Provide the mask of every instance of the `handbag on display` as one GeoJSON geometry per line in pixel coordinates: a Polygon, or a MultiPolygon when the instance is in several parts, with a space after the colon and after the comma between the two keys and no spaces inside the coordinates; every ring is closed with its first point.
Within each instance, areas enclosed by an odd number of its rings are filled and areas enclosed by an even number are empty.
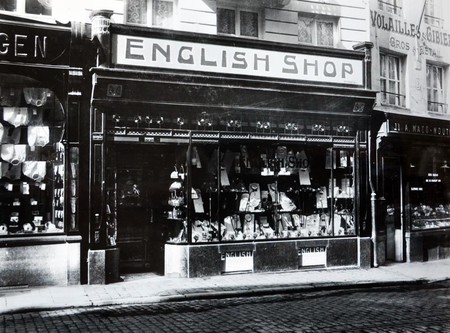
{"type": "Polygon", "coordinates": [[[0,87],[0,106],[6,107],[10,107],[15,106],[19,104],[22,96],[22,89],[10,88],[4,88],[0,87]]]}
{"type": "Polygon", "coordinates": [[[29,121],[28,107],[4,107],[3,110],[3,119],[14,126],[15,127],[21,126],[28,125],[29,121]]]}
{"type": "Polygon", "coordinates": [[[28,135],[27,137],[29,146],[33,147],[35,146],[42,147],[48,144],[50,135],[48,126],[29,126],[28,129],[28,135]]]}
{"type": "Polygon", "coordinates": [[[172,183],[169,188],[169,191],[174,192],[172,191],[176,191],[182,189],[182,183],[179,181],[176,181],[172,182],[172,183]]]}
{"type": "Polygon", "coordinates": [[[46,173],[46,162],[44,161],[25,161],[23,164],[22,173],[29,178],[35,180],[33,181],[41,182],[44,180],[46,173]]]}
{"type": "Polygon", "coordinates": [[[192,189],[191,194],[192,192],[191,196],[193,201],[194,207],[194,211],[197,213],[204,213],[204,206],[202,198],[200,189],[192,189]]]}
{"type": "Polygon", "coordinates": [[[6,140],[7,140],[7,143],[14,144],[19,144],[21,139],[21,132],[22,132],[20,127],[13,129],[11,135],[8,136],[6,140]]]}
{"type": "Polygon", "coordinates": [[[248,211],[249,201],[249,194],[247,193],[242,193],[241,196],[239,207],[239,211],[248,211]]]}
{"type": "Polygon", "coordinates": [[[40,107],[46,104],[47,99],[47,95],[49,92],[49,90],[45,88],[36,88],[32,87],[34,88],[23,88],[24,95],[26,103],[35,106],[40,107]]]}
{"type": "Polygon", "coordinates": [[[25,161],[26,157],[26,145],[3,144],[2,146],[1,144],[1,151],[0,155],[3,160],[10,163],[14,165],[17,165],[25,161]]]}
{"type": "Polygon", "coordinates": [[[296,206],[292,201],[284,192],[280,192],[280,203],[283,211],[292,211],[296,209],[296,206]]]}
{"type": "Polygon", "coordinates": [[[292,217],[290,213],[285,213],[281,214],[281,220],[283,229],[291,229],[293,228],[292,217]]]}
{"type": "Polygon", "coordinates": [[[260,205],[261,201],[260,185],[257,183],[251,183],[249,187],[249,194],[250,192],[249,199],[249,207],[250,211],[254,211],[260,205]]]}
{"type": "Polygon", "coordinates": [[[13,165],[9,168],[5,174],[4,178],[8,178],[11,180],[17,180],[21,178],[22,165],[20,164],[18,165],[13,165]]]}

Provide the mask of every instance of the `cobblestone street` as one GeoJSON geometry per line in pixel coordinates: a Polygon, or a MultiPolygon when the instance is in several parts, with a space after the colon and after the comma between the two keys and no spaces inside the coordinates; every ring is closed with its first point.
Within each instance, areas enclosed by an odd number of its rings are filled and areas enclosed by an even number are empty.
{"type": "Polygon", "coordinates": [[[112,306],[97,308],[81,308],[12,314],[1,316],[1,329],[6,332],[169,332],[331,332],[450,332],[450,282],[417,287],[360,289],[347,289],[336,291],[326,291],[256,297],[158,303],[143,305],[112,306]]]}

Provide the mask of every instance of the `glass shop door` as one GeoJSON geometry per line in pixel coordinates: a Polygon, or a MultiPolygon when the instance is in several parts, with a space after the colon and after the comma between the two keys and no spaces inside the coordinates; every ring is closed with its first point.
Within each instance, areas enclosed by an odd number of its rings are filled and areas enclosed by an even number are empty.
{"type": "MultiPolygon", "coordinates": [[[[179,156],[176,149],[172,149],[166,145],[116,145],[115,160],[116,165],[117,209],[117,244],[120,249],[120,273],[153,272],[164,275],[164,245],[169,236],[167,222],[164,216],[167,204],[170,182],[170,175],[179,156]]],[[[185,150],[181,156],[185,159],[185,150]]]]}
{"type": "Polygon", "coordinates": [[[402,169],[399,157],[397,158],[383,157],[383,180],[384,196],[386,200],[386,210],[385,214],[386,232],[386,260],[400,262],[404,261],[404,251],[405,245],[404,236],[403,215],[403,200],[402,169]]]}

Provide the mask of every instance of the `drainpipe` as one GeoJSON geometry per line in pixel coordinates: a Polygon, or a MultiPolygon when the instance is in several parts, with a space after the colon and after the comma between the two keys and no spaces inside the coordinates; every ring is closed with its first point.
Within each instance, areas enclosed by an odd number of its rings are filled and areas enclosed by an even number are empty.
{"type": "MultiPolygon", "coordinates": [[[[373,155],[371,131],[369,129],[368,136],[368,178],[371,191],[371,206],[371,239],[373,247],[373,266],[378,268],[377,251],[377,232],[376,228],[377,208],[377,201],[376,197],[377,195],[373,184],[372,177],[372,155],[373,155]]],[[[374,45],[372,42],[363,42],[355,45],[353,47],[354,50],[361,51],[365,53],[364,62],[364,88],[368,90],[372,89],[371,66],[372,66],[371,57],[371,50],[374,45]]]]}
{"type": "Polygon", "coordinates": [[[376,192],[374,191],[372,182],[370,179],[371,195],[371,217],[372,231],[371,236],[373,247],[373,254],[374,256],[373,261],[373,265],[375,268],[378,267],[377,252],[377,246],[376,225],[376,192]]]}

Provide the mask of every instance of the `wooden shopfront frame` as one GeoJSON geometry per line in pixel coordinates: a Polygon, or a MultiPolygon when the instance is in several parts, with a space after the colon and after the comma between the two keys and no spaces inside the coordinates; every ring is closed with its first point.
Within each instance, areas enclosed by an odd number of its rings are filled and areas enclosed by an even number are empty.
{"type": "MultiPolygon", "coordinates": [[[[450,128],[447,121],[440,119],[432,119],[400,115],[383,114],[384,123],[381,128],[382,135],[379,139],[378,154],[378,173],[379,187],[383,194],[386,190],[383,186],[383,179],[390,176],[390,172],[382,161],[395,161],[394,166],[399,170],[400,182],[399,188],[401,207],[392,207],[392,203],[386,200],[385,207],[387,212],[401,209],[401,214],[398,218],[397,229],[401,233],[398,238],[402,240],[397,246],[402,254],[395,258],[390,258],[388,254],[386,259],[410,262],[442,259],[448,257],[450,221],[446,219],[445,213],[446,201],[441,199],[433,203],[433,198],[438,196],[442,191],[436,188],[448,188],[447,171],[445,163],[448,153],[447,148],[450,136],[450,128]],[[427,198],[419,208],[417,197],[427,198]],[[431,186],[438,186],[432,191],[427,190],[431,186]],[[438,204],[442,204],[442,209],[435,210],[438,204]]],[[[382,230],[389,224],[389,216],[396,217],[394,213],[382,215],[383,225],[380,226],[382,230]]],[[[387,231],[386,238],[390,236],[387,231]]]]}
{"type": "MultiPolygon", "coordinates": [[[[13,78],[11,82],[5,79],[2,83],[7,84],[18,84],[49,89],[59,102],[64,114],[63,125],[68,129],[67,119],[69,99],[68,95],[70,76],[71,24],[66,24],[45,22],[13,16],[0,15],[0,72],[7,77],[13,78]]],[[[62,187],[58,187],[59,205],[52,208],[50,223],[56,224],[56,215],[59,222],[59,228],[54,229],[46,228],[44,219],[41,226],[36,226],[31,230],[19,230],[13,234],[3,235],[0,239],[0,250],[5,259],[2,263],[2,286],[23,285],[67,285],[80,283],[80,248],[81,238],[78,228],[78,221],[72,225],[68,222],[70,219],[64,201],[62,187]],[[22,258],[18,262],[15,258],[22,258]]],[[[59,168],[65,165],[65,170],[69,170],[69,147],[63,139],[59,146],[66,154],[66,158],[60,161],[59,168]]],[[[70,179],[64,174],[61,178],[65,180],[70,179]]],[[[53,164],[58,159],[55,154],[53,164]]],[[[34,215],[35,209],[29,213],[34,215]]],[[[26,199],[33,203],[37,201],[26,199]]],[[[36,221],[40,220],[38,215],[36,221]]]]}
{"type": "MultiPolygon", "coordinates": [[[[364,53],[293,46],[254,41],[237,51],[231,47],[239,47],[242,42],[232,38],[198,35],[176,34],[144,28],[133,28],[132,32],[122,26],[112,24],[110,28],[112,47],[111,68],[92,68],[94,87],[92,101],[91,148],[99,153],[98,158],[93,158],[94,182],[91,192],[98,200],[92,206],[100,215],[103,224],[105,213],[101,203],[104,193],[101,185],[105,166],[100,162],[107,146],[124,143],[136,145],[150,145],[163,142],[167,144],[181,142],[213,144],[221,144],[225,142],[271,142],[302,143],[311,142],[327,144],[334,148],[345,147],[353,149],[366,159],[366,134],[374,93],[364,88],[367,75],[364,64],[364,53]],[[324,57],[325,71],[329,76],[333,71],[332,59],[355,62],[358,79],[351,81],[340,80],[335,86],[311,79],[285,79],[269,74],[230,74],[220,70],[205,72],[205,68],[190,69],[166,66],[148,67],[144,64],[119,61],[120,39],[124,40],[125,52],[133,60],[146,61],[143,51],[148,43],[156,39],[166,43],[164,48],[159,44],[158,50],[166,54],[176,48],[186,50],[199,49],[200,63],[207,66],[206,55],[202,56],[209,44],[221,49],[223,54],[230,51],[245,53],[265,50],[264,60],[280,56],[280,51],[289,62],[293,53],[324,57]],[[268,116],[272,115],[283,116],[289,115],[294,119],[302,121],[306,118],[320,120],[327,117],[335,119],[351,119],[357,129],[351,137],[343,138],[332,129],[324,136],[311,134],[307,136],[284,132],[280,129],[271,133],[246,131],[230,132],[225,129],[189,128],[185,130],[176,126],[132,131],[128,129],[121,130],[108,127],[106,120],[118,115],[132,122],[138,116],[143,119],[173,112],[173,110],[182,110],[179,115],[188,119],[197,119],[202,113],[219,114],[230,111],[235,114],[241,113],[268,116]],[[131,39],[127,39],[124,35],[129,35],[131,39]]],[[[299,248],[315,246],[317,242],[321,248],[328,242],[335,244],[334,240],[316,239],[304,246],[298,246],[296,241],[268,242],[276,246],[293,246],[290,263],[279,267],[259,261],[255,255],[255,271],[261,270],[298,268],[299,248]]],[[[221,253],[220,248],[234,246],[226,242],[211,246],[207,244],[196,245],[175,244],[175,249],[165,249],[177,257],[185,258],[186,251],[194,251],[188,257],[195,257],[194,252],[209,248],[206,252],[221,253]]],[[[190,262],[186,271],[174,273],[185,276],[220,273],[220,256],[211,261],[218,263],[212,267],[202,267],[190,262]]],[[[352,254],[349,260],[334,259],[333,265],[359,265],[359,239],[349,239],[352,254]]],[[[358,203],[361,199],[360,192],[367,192],[366,182],[358,180],[358,187],[363,183],[363,188],[358,189],[358,203]]],[[[367,169],[358,167],[357,179],[364,179],[367,169]]],[[[241,243],[235,246],[251,247],[252,252],[255,245],[241,243]]],[[[357,204],[357,214],[359,218],[363,204],[357,204]]],[[[182,59],[186,60],[190,57],[183,52],[182,59]]],[[[358,236],[368,232],[358,230],[358,236]]]]}

